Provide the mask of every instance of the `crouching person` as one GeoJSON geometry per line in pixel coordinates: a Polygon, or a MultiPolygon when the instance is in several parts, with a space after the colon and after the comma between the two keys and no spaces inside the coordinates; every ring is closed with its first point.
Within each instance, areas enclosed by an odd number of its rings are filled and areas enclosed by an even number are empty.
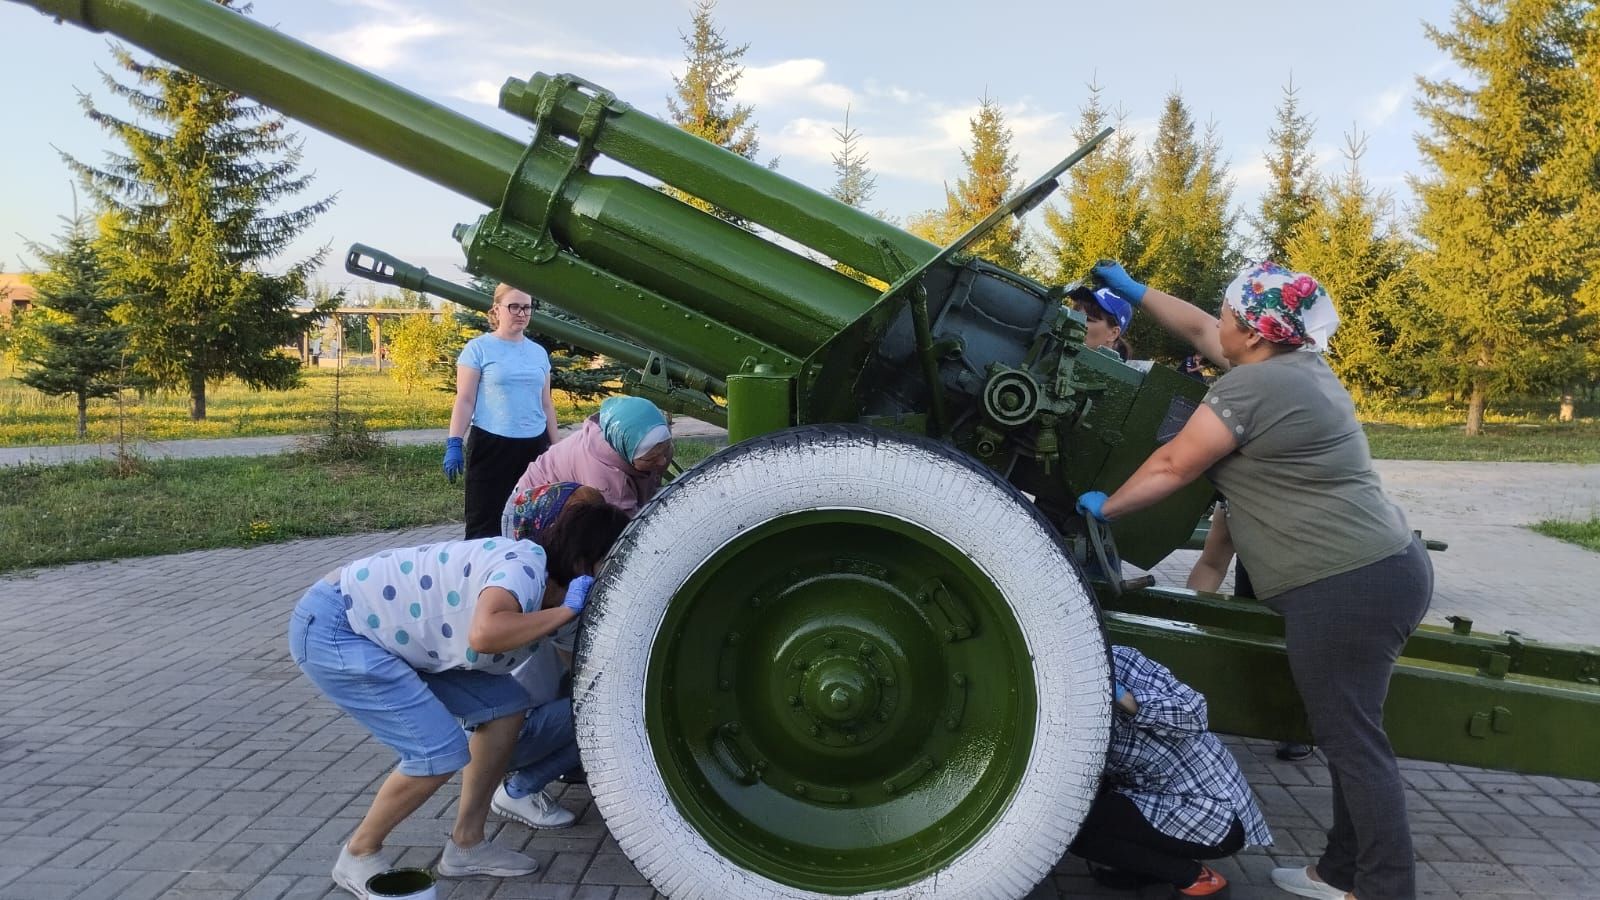
{"type": "Polygon", "coordinates": [[[1206,699],[1162,667],[1131,647],[1111,647],[1115,681],[1114,722],[1102,788],[1070,849],[1077,856],[1147,882],[1172,884],[1176,897],[1220,896],[1227,888],[1227,879],[1201,862],[1231,856],[1247,845],[1269,846],[1273,840],[1251,791],[1229,750],[1208,729],[1206,699]]]}
{"type": "MultiPolygon", "coordinates": [[[[505,781],[493,794],[491,808],[497,814],[533,828],[563,828],[576,822],[576,813],[561,806],[543,790],[554,779],[579,768],[579,754],[575,736],[570,694],[565,681],[570,668],[580,618],[576,617],[531,647],[527,658],[511,673],[529,695],[532,705],[524,718],[505,781]]],[[[518,518],[517,533],[545,549],[550,580],[575,579],[594,571],[630,520],[625,512],[601,500],[597,492],[574,484],[556,485],[540,492],[528,508],[529,518],[518,518]]]]}
{"type": "MultiPolygon", "coordinates": [[[[444,876],[519,876],[537,871],[535,859],[487,842],[484,829],[491,800],[512,759],[531,699],[510,672],[529,657],[530,646],[576,618],[583,608],[599,552],[577,573],[581,558],[546,576],[546,552],[533,542],[491,538],[389,550],[349,563],[313,585],[296,606],[289,627],[290,650],[298,666],[327,697],[398,754],[399,760],[341,852],[332,873],[335,883],[364,899],[366,880],[391,866],[380,851],[387,836],[459,770],[463,781],[456,819],[437,869],[444,876]]],[[[581,544],[610,546],[621,527],[581,544]]]]}

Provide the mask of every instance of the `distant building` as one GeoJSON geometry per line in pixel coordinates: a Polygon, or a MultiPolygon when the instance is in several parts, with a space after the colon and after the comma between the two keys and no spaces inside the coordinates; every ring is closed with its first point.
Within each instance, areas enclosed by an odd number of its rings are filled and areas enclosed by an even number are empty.
{"type": "Polygon", "coordinates": [[[31,284],[32,273],[0,273],[0,319],[9,319],[16,313],[24,312],[33,305],[37,297],[37,293],[31,284]]]}

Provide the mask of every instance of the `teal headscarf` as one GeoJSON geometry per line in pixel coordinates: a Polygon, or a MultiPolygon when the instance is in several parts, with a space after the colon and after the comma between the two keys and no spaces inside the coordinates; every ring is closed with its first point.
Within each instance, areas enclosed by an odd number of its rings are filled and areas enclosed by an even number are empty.
{"type": "Polygon", "coordinates": [[[642,398],[630,396],[613,396],[601,404],[598,416],[599,426],[606,441],[626,462],[631,463],[639,454],[641,444],[657,429],[666,430],[668,426],[664,414],[651,402],[642,398]]]}

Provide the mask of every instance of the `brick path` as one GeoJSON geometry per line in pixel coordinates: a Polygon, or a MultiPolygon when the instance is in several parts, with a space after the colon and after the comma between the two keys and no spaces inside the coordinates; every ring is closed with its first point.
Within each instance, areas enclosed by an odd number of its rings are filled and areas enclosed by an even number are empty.
{"type": "MultiPolygon", "coordinates": [[[[288,612],[309,580],[342,562],[375,549],[454,537],[458,526],[64,567],[0,580],[0,899],[345,897],[327,877],[335,853],[392,762],[387,751],[322,699],[289,661],[283,642],[288,612]]],[[[1429,898],[1600,898],[1600,785],[1596,784],[1406,761],[1422,889],[1429,898]]],[[[583,817],[572,830],[538,833],[491,818],[491,834],[540,858],[542,871],[525,879],[441,881],[441,898],[645,898],[654,895],[609,837],[583,786],[572,786],[559,799],[583,817]]],[[[1325,769],[1319,763],[1279,763],[1262,741],[1233,741],[1233,745],[1279,839],[1270,853],[1252,850],[1220,865],[1240,900],[1284,897],[1266,881],[1272,865],[1304,863],[1319,845],[1330,807],[1325,769]]],[[[1456,551],[1438,559],[1444,576],[1435,612],[1459,611],[1479,593],[1502,599],[1548,573],[1547,554],[1565,553],[1562,544],[1535,537],[1516,549],[1522,569],[1456,551]]],[[[453,819],[454,787],[447,787],[399,830],[389,844],[406,865],[434,862],[453,819]]],[[[1574,635],[1569,606],[1594,599],[1593,581],[1582,595],[1552,597],[1549,610],[1519,610],[1529,635],[1574,635]]],[[[1134,896],[1098,888],[1070,858],[1033,897],[1134,896]]],[[[1438,514],[1465,528],[1475,502],[1438,514]]],[[[1501,520],[1544,513],[1496,509],[1488,514],[1501,520]]],[[[1462,546],[1447,526],[1423,526],[1462,546]]],[[[1187,565],[1181,560],[1162,568],[1169,578],[1187,565]]],[[[1484,544],[1506,545],[1502,534],[1484,544]]]]}

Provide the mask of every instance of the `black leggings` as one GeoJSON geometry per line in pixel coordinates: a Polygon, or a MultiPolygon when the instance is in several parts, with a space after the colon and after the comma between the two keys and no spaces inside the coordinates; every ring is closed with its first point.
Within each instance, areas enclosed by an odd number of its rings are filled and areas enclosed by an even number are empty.
{"type": "Polygon", "coordinates": [[[1200,844],[1168,836],[1152,826],[1129,798],[1113,789],[1105,788],[1098,795],[1070,848],[1072,853],[1086,860],[1181,888],[1190,886],[1201,875],[1202,865],[1197,860],[1221,859],[1237,853],[1245,843],[1244,828],[1236,816],[1225,838],[1215,845],[1200,844]]]}
{"type": "Polygon", "coordinates": [[[499,535],[503,508],[515,484],[530,463],[550,447],[548,433],[532,438],[508,438],[471,426],[465,446],[465,536],[468,540],[499,535]]]}

